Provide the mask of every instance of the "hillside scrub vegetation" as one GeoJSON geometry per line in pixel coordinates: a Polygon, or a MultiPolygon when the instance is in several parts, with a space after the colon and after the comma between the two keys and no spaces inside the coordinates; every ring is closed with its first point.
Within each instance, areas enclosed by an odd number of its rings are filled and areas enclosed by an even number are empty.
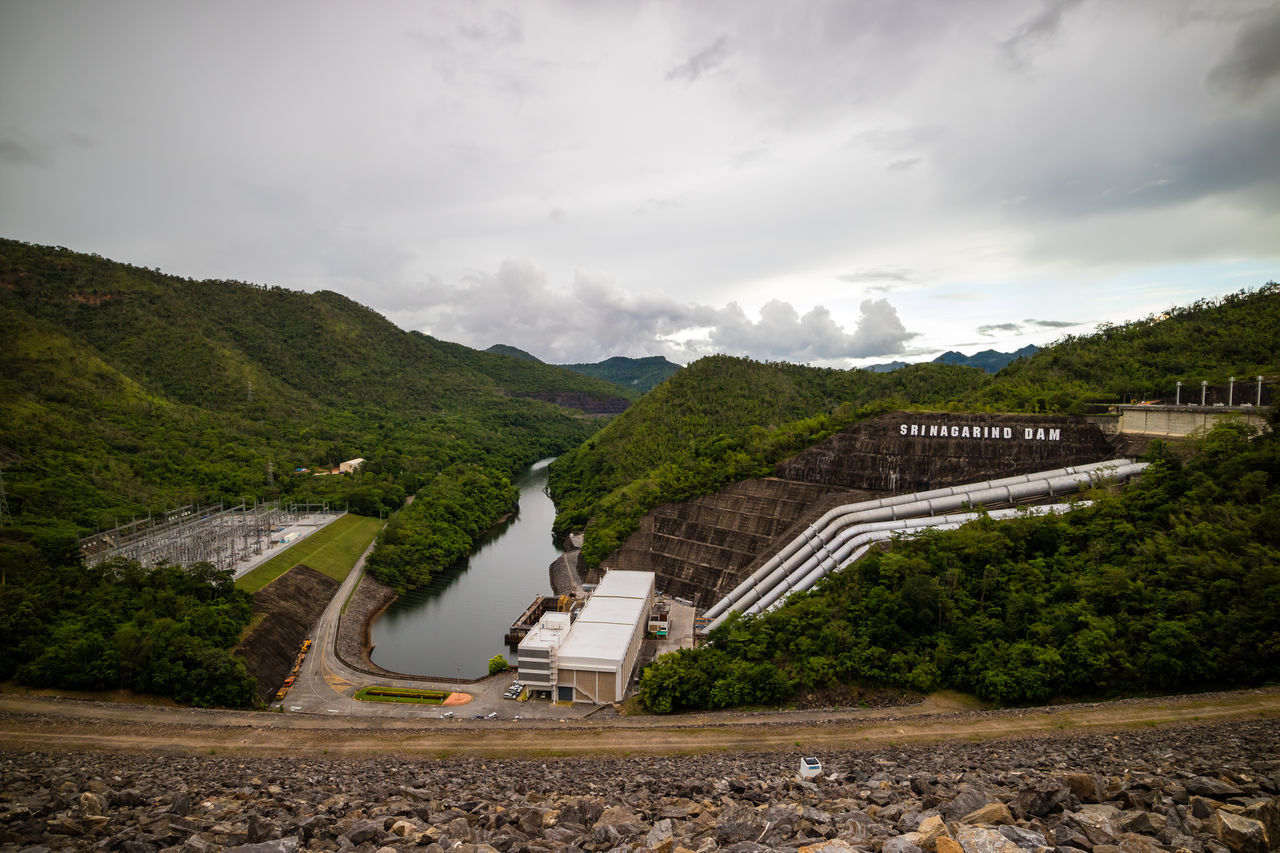
{"type": "Polygon", "coordinates": [[[899,541],[825,578],[812,591],[794,595],[778,610],[755,617],[733,616],[713,632],[706,646],[659,658],[642,673],[639,693],[646,708],[659,713],[750,704],[774,704],[839,683],[890,686],[924,691],[951,687],[1003,705],[1263,684],[1280,677],[1280,431],[1256,436],[1241,422],[1214,428],[1200,443],[1198,455],[1184,464],[1158,442],[1147,455],[1151,465],[1138,481],[1119,491],[1093,494],[1094,503],[1061,516],[975,521],[961,528],[899,541]]]}

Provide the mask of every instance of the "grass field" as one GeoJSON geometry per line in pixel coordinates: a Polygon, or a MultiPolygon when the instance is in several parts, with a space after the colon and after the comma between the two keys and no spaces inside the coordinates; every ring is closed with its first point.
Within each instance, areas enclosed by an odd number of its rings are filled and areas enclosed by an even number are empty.
{"type": "Polygon", "coordinates": [[[340,582],[344,580],[362,553],[374,539],[382,523],[379,519],[347,514],[297,543],[238,580],[236,585],[247,592],[252,593],[265,586],[300,562],[340,582]]]}

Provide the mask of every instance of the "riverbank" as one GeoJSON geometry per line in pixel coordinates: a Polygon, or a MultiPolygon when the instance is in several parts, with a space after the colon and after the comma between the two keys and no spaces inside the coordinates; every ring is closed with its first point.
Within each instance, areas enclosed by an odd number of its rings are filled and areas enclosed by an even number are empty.
{"type": "Polygon", "coordinates": [[[370,655],[372,651],[371,628],[373,621],[398,598],[394,590],[365,573],[361,578],[356,589],[348,600],[339,620],[335,651],[340,661],[349,668],[371,675],[404,678],[414,677],[387,671],[373,663],[370,655]]]}

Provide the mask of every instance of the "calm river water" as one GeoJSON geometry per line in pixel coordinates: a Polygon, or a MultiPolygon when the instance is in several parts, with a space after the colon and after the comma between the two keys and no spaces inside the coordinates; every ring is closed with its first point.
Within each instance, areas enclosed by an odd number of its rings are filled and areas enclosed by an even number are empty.
{"type": "Polygon", "coordinates": [[[408,674],[472,678],[486,675],[489,658],[502,653],[515,665],[515,649],[502,641],[507,629],[537,595],[551,594],[548,567],[561,553],[551,539],[555,508],[544,491],[550,459],[536,463],[514,481],[520,492],[518,513],[484,537],[471,556],[434,578],[429,586],[401,597],[371,625],[372,660],[385,669],[408,674]]]}

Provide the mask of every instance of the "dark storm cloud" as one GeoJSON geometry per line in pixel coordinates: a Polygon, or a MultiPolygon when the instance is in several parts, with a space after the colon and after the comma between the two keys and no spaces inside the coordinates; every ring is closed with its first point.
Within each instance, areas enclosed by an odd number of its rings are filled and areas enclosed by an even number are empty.
{"type": "Polygon", "coordinates": [[[52,158],[49,151],[36,149],[20,142],[10,137],[0,137],[0,161],[6,162],[18,165],[27,165],[46,166],[51,162],[52,158]]]}
{"type": "Polygon", "coordinates": [[[1041,11],[1021,24],[1008,39],[1000,44],[1011,62],[1016,66],[1023,66],[1027,61],[1026,53],[1056,35],[1061,27],[1064,16],[1072,8],[1079,5],[1082,0],[1043,0],[1041,11]]]}
{"type": "Polygon", "coordinates": [[[666,79],[670,81],[682,81],[687,84],[691,84],[707,73],[714,70],[723,64],[729,53],[727,36],[722,35],[712,43],[695,54],[687,60],[669,70],[666,75],[666,79]]]}
{"type": "Polygon", "coordinates": [[[1246,20],[1228,56],[1209,72],[1208,83],[1242,99],[1258,95],[1267,85],[1280,76],[1280,5],[1275,5],[1246,20]]]}
{"type": "Polygon", "coordinates": [[[995,337],[995,332],[1008,332],[1018,334],[1022,332],[1021,325],[1014,323],[1002,323],[1000,324],[988,324],[977,327],[976,332],[981,335],[988,337],[995,337]]]}

